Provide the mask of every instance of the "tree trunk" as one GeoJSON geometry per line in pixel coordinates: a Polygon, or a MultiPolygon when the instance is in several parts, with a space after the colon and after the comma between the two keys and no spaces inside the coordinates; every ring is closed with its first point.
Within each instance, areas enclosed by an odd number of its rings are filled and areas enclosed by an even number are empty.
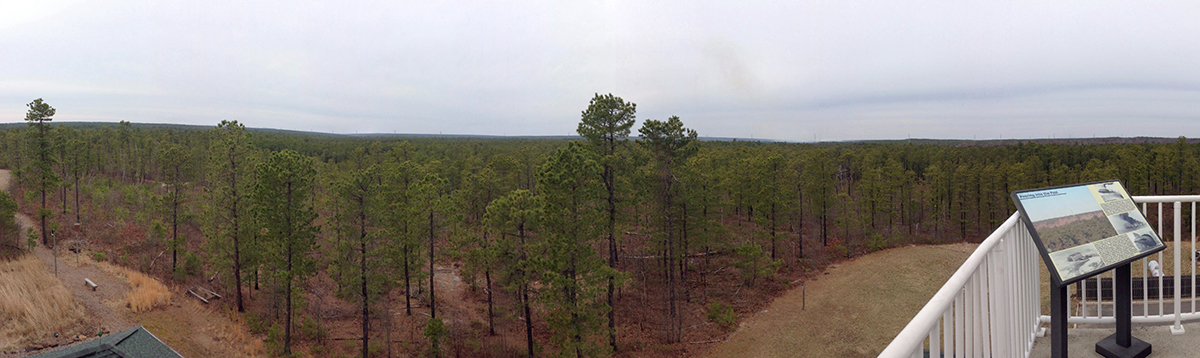
{"type": "Polygon", "coordinates": [[[429,221],[429,271],[430,298],[431,318],[436,318],[436,303],[435,296],[434,273],[434,222],[432,208],[428,215],[429,221]]]}
{"type": "Polygon", "coordinates": [[[528,288],[527,285],[521,287],[521,292],[525,321],[528,357],[534,357],[534,346],[532,332],[532,327],[531,312],[528,295],[528,288]]]}
{"type": "Polygon", "coordinates": [[[487,288],[488,317],[489,329],[489,336],[495,336],[496,334],[494,328],[494,319],[493,300],[492,283],[490,274],[490,270],[485,270],[485,276],[487,288]]]}
{"type": "Polygon", "coordinates": [[[172,253],[172,270],[176,270],[177,260],[177,251],[179,244],[177,236],[178,224],[177,220],[178,216],[177,214],[178,210],[178,192],[177,183],[172,185],[172,253]]]}
{"type": "Polygon", "coordinates": [[[78,173],[75,177],[75,183],[74,187],[75,191],[76,216],[76,223],[81,223],[80,211],[79,190],[79,176],[78,173]]]}
{"type": "Polygon", "coordinates": [[[669,342],[674,343],[679,341],[679,332],[677,307],[676,303],[677,299],[677,290],[674,269],[675,252],[674,233],[674,217],[671,209],[673,205],[671,174],[669,168],[670,163],[666,163],[668,166],[666,174],[664,178],[664,208],[666,211],[666,218],[667,224],[666,233],[667,249],[666,255],[668,303],[669,307],[668,313],[669,323],[669,342]]]}
{"type": "MultiPolygon", "coordinates": [[[[288,241],[287,245],[287,254],[286,301],[285,341],[284,348],[284,355],[291,355],[290,344],[290,335],[292,327],[292,284],[294,279],[293,262],[293,243],[291,241],[292,232],[285,232],[288,241]]],[[[291,183],[287,183],[286,188],[284,192],[287,197],[287,210],[291,211],[292,205],[292,190],[291,183]]],[[[286,228],[292,228],[291,216],[286,216],[287,224],[286,228]]]]}
{"type": "Polygon", "coordinates": [[[777,257],[777,247],[776,228],[777,230],[776,221],[776,203],[772,202],[771,204],[770,221],[771,221],[770,228],[771,252],[771,259],[776,261],[777,257]]]}
{"type": "Polygon", "coordinates": [[[287,264],[288,276],[286,280],[286,308],[284,346],[284,355],[291,355],[290,344],[290,336],[292,325],[292,280],[292,249],[289,244],[287,251],[287,264]]]}
{"type": "MultiPolygon", "coordinates": [[[[608,263],[609,267],[615,269],[619,263],[619,258],[615,241],[615,219],[616,213],[614,172],[611,164],[605,162],[604,169],[604,180],[608,196],[607,198],[608,208],[608,230],[607,235],[609,250],[609,258],[608,263]]],[[[609,306],[608,319],[609,337],[609,344],[613,350],[613,352],[617,352],[617,344],[615,336],[615,309],[614,294],[615,286],[614,277],[608,277],[607,302],[609,306]]],[[[615,152],[613,139],[609,139],[609,148],[606,154],[610,156],[615,152]]]]}
{"type": "Polygon", "coordinates": [[[797,247],[798,259],[804,259],[803,231],[804,215],[804,206],[802,189],[799,184],[797,184],[798,200],[799,215],[798,215],[796,232],[797,236],[797,247]]]}
{"type": "Polygon", "coordinates": [[[575,351],[577,358],[582,358],[581,344],[582,340],[581,323],[578,313],[579,309],[578,300],[578,281],[576,273],[577,272],[576,265],[577,265],[575,253],[572,248],[570,256],[570,266],[566,276],[572,279],[572,283],[567,289],[567,296],[572,309],[571,316],[574,331],[573,338],[575,342],[575,351]]]}
{"type": "Polygon", "coordinates": [[[362,357],[368,357],[369,333],[369,305],[367,285],[366,249],[365,230],[365,225],[360,239],[360,281],[362,300],[362,320],[361,324],[363,341],[362,344],[362,357]]]}
{"type": "Polygon", "coordinates": [[[234,270],[236,293],[235,293],[238,312],[245,312],[244,307],[242,293],[242,282],[240,252],[240,237],[238,205],[236,166],[231,160],[232,169],[231,182],[231,191],[232,205],[231,209],[232,225],[232,239],[234,247],[234,270]]]}
{"type": "Polygon", "coordinates": [[[411,251],[409,245],[405,244],[403,250],[404,269],[405,290],[404,288],[405,295],[406,315],[411,316],[412,314],[412,310],[410,292],[411,277],[409,264],[411,251]]]}

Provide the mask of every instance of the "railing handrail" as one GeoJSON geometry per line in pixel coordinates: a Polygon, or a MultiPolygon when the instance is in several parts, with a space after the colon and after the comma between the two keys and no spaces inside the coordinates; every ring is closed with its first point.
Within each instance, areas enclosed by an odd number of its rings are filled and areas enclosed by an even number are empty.
{"type": "Polygon", "coordinates": [[[1132,200],[1136,203],[1162,203],[1185,202],[1200,202],[1200,195],[1174,195],[1170,196],[1131,196],[1132,200]]]}
{"type": "Polygon", "coordinates": [[[944,313],[953,303],[970,278],[974,275],[989,253],[1002,239],[1005,233],[1013,228],[1020,220],[1020,213],[1014,213],[984,240],[959,268],[929,301],[881,353],[878,357],[906,357],[920,345],[933,327],[938,324],[944,313]]]}

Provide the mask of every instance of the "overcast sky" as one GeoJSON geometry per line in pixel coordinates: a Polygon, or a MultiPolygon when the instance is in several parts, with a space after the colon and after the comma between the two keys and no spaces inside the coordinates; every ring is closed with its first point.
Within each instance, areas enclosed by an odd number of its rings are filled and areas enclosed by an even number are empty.
{"type": "Polygon", "coordinates": [[[0,0],[0,122],[20,122],[33,98],[43,98],[58,110],[56,121],[120,121],[211,125],[228,118],[251,126],[341,133],[374,132],[515,135],[572,135],[593,93],[611,93],[638,104],[638,121],[676,116],[703,136],[781,139],[793,141],[925,138],[1026,138],[1120,136],[1200,137],[1200,2],[1008,1],[539,1],[223,2],[0,0]]]}

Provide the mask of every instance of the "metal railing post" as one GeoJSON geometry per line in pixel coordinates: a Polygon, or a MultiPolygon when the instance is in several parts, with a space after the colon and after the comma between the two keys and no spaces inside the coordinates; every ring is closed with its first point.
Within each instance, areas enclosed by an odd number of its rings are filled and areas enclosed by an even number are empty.
{"type": "Polygon", "coordinates": [[[1174,296],[1174,314],[1175,318],[1174,325],[1169,329],[1173,335],[1181,335],[1185,333],[1185,330],[1181,323],[1182,307],[1181,293],[1182,295],[1181,278],[1182,273],[1181,266],[1181,247],[1180,243],[1181,239],[1181,202],[1175,200],[1173,209],[1174,213],[1174,234],[1174,296]]]}

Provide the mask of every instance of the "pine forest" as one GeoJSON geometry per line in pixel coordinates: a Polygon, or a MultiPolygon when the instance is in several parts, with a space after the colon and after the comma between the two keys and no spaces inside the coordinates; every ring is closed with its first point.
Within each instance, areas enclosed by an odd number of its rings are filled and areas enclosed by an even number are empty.
{"type": "Polygon", "coordinates": [[[59,123],[51,120],[55,110],[39,100],[31,104],[27,123],[0,129],[0,163],[12,170],[15,187],[0,200],[0,211],[26,213],[40,231],[19,232],[13,222],[3,224],[3,246],[22,251],[39,245],[77,248],[181,288],[206,286],[223,297],[214,304],[246,324],[271,355],[350,356],[690,356],[703,352],[704,343],[719,340],[772,299],[841,260],[898,246],[980,241],[1015,211],[1009,195],[1014,190],[1119,178],[1132,195],[1165,195],[1196,192],[1200,175],[1196,142],[1182,137],[980,141],[920,140],[801,143],[708,139],[686,125],[687,118],[638,119],[636,104],[611,94],[595,96],[577,119],[577,137],[515,137],[335,135],[250,128],[254,124],[222,120],[211,127],[117,123],[59,123]]]}

